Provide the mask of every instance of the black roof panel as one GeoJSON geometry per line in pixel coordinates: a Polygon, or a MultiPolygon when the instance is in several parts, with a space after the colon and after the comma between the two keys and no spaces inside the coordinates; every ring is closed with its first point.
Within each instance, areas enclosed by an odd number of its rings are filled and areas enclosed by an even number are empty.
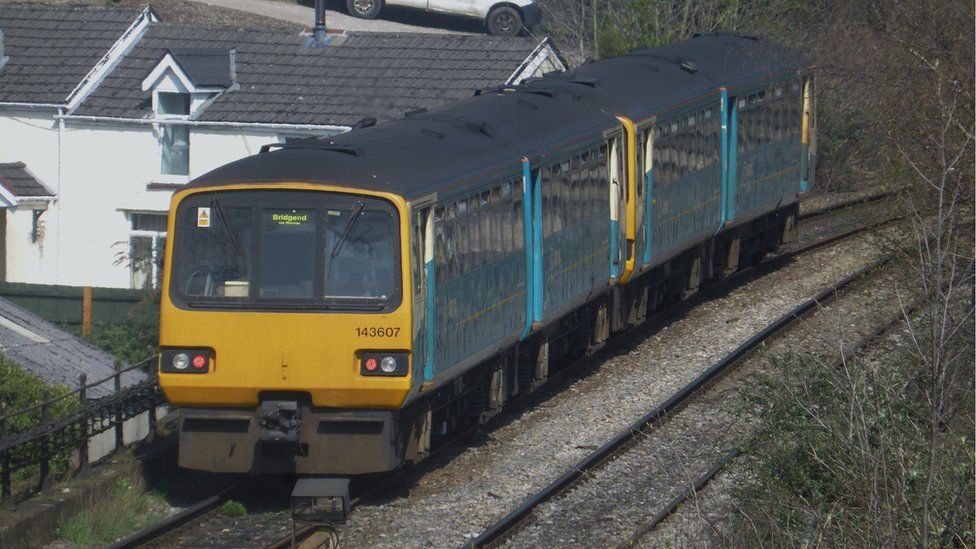
{"type": "Polygon", "coordinates": [[[282,181],[327,182],[397,193],[409,199],[436,191],[443,192],[467,178],[493,171],[517,173],[522,155],[534,161],[578,139],[591,139],[617,126],[616,114],[637,120],[718,90],[720,86],[732,88],[781,73],[803,70],[808,64],[807,59],[789,49],[769,41],[721,33],[697,37],[664,47],[638,50],[619,57],[583,65],[572,73],[553,75],[512,88],[485,92],[472,98],[403,119],[343,134],[322,142],[322,147],[355,149],[359,154],[312,148],[290,148],[248,157],[217,169],[193,181],[192,187],[248,182],[282,181]]]}

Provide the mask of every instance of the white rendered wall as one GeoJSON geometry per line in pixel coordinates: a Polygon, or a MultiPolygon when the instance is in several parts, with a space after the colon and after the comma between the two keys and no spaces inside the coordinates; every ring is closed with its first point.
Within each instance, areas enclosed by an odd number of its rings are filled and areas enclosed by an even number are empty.
{"type": "MultiPolygon", "coordinates": [[[[129,266],[124,260],[127,253],[130,225],[126,211],[166,212],[173,190],[148,190],[151,183],[173,183],[174,177],[160,175],[160,144],[152,124],[105,124],[68,120],[61,134],[59,157],[57,126],[52,112],[27,116],[10,116],[8,112],[0,112],[0,162],[21,161],[58,196],[57,200],[42,217],[46,234],[39,246],[29,242],[32,215],[28,210],[7,212],[7,280],[16,282],[128,288],[130,284],[129,266]]],[[[193,127],[190,136],[190,176],[176,179],[185,182],[224,164],[258,152],[261,145],[278,141],[282,132],[193,127]]]]}
{"type": "MultiPolygon", "coordinates": [[[[55,196],[59,188],[58,135],[54,110],[21,112],[0,110],[0,163],[24,162],[27,167],[55,196]]],[[[44,237],[32,243],[33,211],[23,207],[7,210],[6,245],[7,268],[6,277],[8,281],[52,284],[57,282],[57,260],[58,252],[55,242],[59,227],[59,204],[51,203],[39,219],[44,237]]]]}

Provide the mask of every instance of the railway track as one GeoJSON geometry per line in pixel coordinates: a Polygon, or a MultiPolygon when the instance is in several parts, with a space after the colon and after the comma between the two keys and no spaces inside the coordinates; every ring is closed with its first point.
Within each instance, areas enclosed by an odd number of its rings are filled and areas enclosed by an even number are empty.
{"type": "MultiPolygon", "coordinates": [[[[640,540],[652,532],[681,506],[692,498],[725,469],[727,465],[736,459],[741,455],[741,450],[737,447],[729,450],[711,465],[708,470],[656,512],[651,520],[637,530],[619,546],[626,548],[637,546],[640,540]]],[[[904,310],[891,315],[880,326],[851,346],[851,352],[860,352],[904,320],[906,315],[912,314],[921,305],[921,300],[917,300],[904,310]]],[[[839,369],[841,362],[839,358],[831,364],[831,369],[839,369]]]]}
{"type": "MultiPolygon", "coordinates": [[[[711,293],[734,287],[751,278],[776,269],[798,256],[901,219],[897,217],[873,222],[810,242],[798,247],[767,258],[756,265],[740,271],[707,289],[689,301],[676,303],[657,312],[645,324],[664,318],[683,307],[693,306],[711,293]]],[[[237,485],[222,490],[164,521],[113,544],[112,548],[120,548],[170,545],[165,543],[179,531],[198,523],[216,511],[237,485]]],[[[329,546],[333,539],[329,532],[315,526],[304,526],[285,536],[264,547],[270,548],[297,547],[308,541],[314,547],[329,546]]],[[[802,213],[800,219],[811,219],[887,199],[898,191],[886,191],[839,204],[832,205],[802,213]]],[[[388,486],[397,484],[401,477],[413,471],[409,469],[387,477],[380,483],[354,490],[350,505],[350,512],[362,503],[383,494],[388,486]]],[[[552,491],[531,505],[524,504],[510,514],[516,523],[540,503],[550,498],[579,477],[580,473],[567,472],[543,491],[552,491]]],[[[666,414],[697,390],[689,385],[678,394],[674,395],[658,410],[653,411],[641,420],[656,421],[650,416],[666,414]]],[[[429,461],[452,448],[481,426],[475,425],[432,451],[429,461]]],[[[471,542],[470,546],[482,546],[511,528],[499,523],[471,542]]],[[[609,352],[628,341],[630,335],[644,325],[628,329],[612,339],[602,352],[609,352]]],[[[573,374],[578,368],[578,364],[569,364],[550,375],[548,386],[560,379],[573,374]]],[[[509,405],[515,408],[537,397],[538,390],[513,398],[509,405]]],[[[607,444],[616,448],[626,443],[625,432],[607,444]]],[[[752,340],[750,350],[772,334],[758,334],[752,340]]],[[[591,468],[599,464],[601,458],[587,456],[585,466],[591,468]]],[[[707,375],[709,379],[717,375],[725,366],[717,369],[713,368],[694,382],[707,375]]],[[[602,448],[592,452],[591,456],[602,451],[613,452],[602,448]]],[[[856,273],[851,280],[864,273],[856,273]]]]}
{"type": "MultiPolygon", "coordinates": [[[[529,518],[536,508],[572,487],[578,482],[622,452],[633,442],[643,437],[649,430],[658,428],[671,418],[690,401],[723,376],[729,373],[757,348],[784,332],[816,308],[833,300],[837,293],[854,283],[887,261],[884,259],[862,268],[838,282],[828,285],[814,296],[778,318],[733,351],[714,364],[662,403],[565,471],[561,476],[523,501],[517,508],[486,529],[478,536],[464,546],[469,548],[492,546],[499,544],[529,518]]],[[[688,497],[705,485],[712,478],[730,461],[739,455],[737,450],[730,450],[689,488],[669,503],[656,514],[650,524],[655,525],[661,522],[688,497]]]]}

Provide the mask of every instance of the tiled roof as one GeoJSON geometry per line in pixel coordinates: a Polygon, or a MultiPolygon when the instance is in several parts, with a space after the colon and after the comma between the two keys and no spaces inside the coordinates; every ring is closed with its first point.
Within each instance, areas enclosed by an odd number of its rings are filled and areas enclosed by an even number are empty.
{"type": "MultiPolygon", "coordinates": [[[[0,354],[48,383],[77,388],[80,374],[87,374],[88,384],[113,376],[115,357],[92,346],[6,299],[0,298],[0,354]]],[[[122,386],[128,386],[145,379],[145,373],[134,370],[122,374],[122,386]]],[[[90,397],[105,397],[113,391],[113,384],[109,382],[93,388],[88,392],[90,397]]]]}
{"type": "Polygon", "coordinates": [[[237,49],[236,73],[239,86],[217,97],[197,118],[207,121],[326,125],[350,125],[366,115],[382,120],[399,117],[405,111],[438,105],[472,95],[477,88],[503,84],[539,44],[539,40],[526,37],[496,37],[473,35],[359,33],[335,36],[324,48],[303,48],[304,38],[288,32],[195,28],[155,22],[139,43],[72,114],[146,119],[150,114],[150,94],[141,90],[140,84],[167,50],[184,47],[237,49]]]}
{"type": "Polygon", "coordinates": [[[0,5],[0,29],[4,34],[5,55],[10,59],[0,70],[0,102],[62,103],[83,78],[140,14],[140,10],[73,7],[55,7],[31,5],[0,5]]]}
{"type": "Polygon", "coordinates": [[[174,48],[168,51],[197,87],[227,87],[231,85],[230,56],[229,50],[202,48],[174,48]]]}
{"type": "Polygon", "coordinates": [[[53,193],[49,190],[28,171],[24,163],[20,162],[13,163],[0,163],[0,184],[8,190],[15,196],[19,198],[34,197],[42,197],[53,196],[53,193]]]}

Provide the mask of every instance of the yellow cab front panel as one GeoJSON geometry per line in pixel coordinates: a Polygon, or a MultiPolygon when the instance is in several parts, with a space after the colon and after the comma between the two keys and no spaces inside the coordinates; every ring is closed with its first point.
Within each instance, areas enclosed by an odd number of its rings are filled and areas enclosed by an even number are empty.
{"type": "Polygon", "coordinates": [[[411,387],[411,310],[407,204],[397,195],[294,183],[197,188],[176,194],[172,202],[161,309],[160,344],[162,351],[160,384],[172,405],[208,408],[252,408],[274,393],[308,393],[313,407],[391,409],[401,407],[411,387]],[[376,366],[388,354],[400,360],[396,375],[381,373],[376,366]],[[176,352],[186,349],[192,363],[180,370],[172,364],[176,352]],[[206,355],[206,366],[198,370],[195,349],[206,355]],[[365,361],[372,356],[372,376],[365,371],[365,361]]]}

